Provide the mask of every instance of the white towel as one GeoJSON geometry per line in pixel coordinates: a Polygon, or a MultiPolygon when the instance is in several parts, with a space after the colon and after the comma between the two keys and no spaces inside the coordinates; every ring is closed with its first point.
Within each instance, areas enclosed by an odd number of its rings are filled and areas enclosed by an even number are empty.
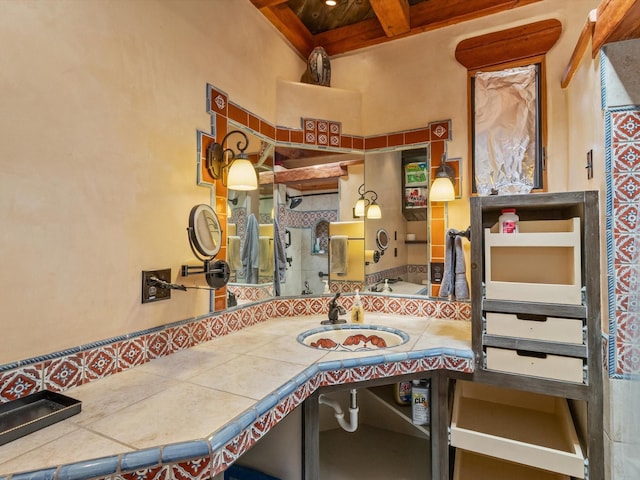
{"type": "Polygon", "coordinates": [[[341,275],[345,275],[347,273],[348,259],[348,236],[344,235],[335,235],[330,237],[330,273],[341,275]]]}
{"type": "Polygon", "coordinates": [[[272,237],[264,236],[259,236],[259,275],[264,276],[269,276],[273,275],[274,268],[273,255],[273,249],[271,245],[272,237]]]}
{"type": "Polygon", "coordinates": [[[228,242],[227,261],[231,270],[233,271],[237,271],[242,269],[242,265],[240,253],[241,244],[241,240],[239,236],[228,236],[228,242]]]}

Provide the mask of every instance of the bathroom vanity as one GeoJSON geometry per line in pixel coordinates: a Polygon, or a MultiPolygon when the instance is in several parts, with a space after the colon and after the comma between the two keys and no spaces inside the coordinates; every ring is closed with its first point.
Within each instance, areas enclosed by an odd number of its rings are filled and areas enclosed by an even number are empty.
{"type": "MultiPolygon", "coordinates": [[[[91,356],[110,348],[125,349],[142,342],[149,350],[183,341],[174,351],[112,376],[71,388],[65,393],[83,402],[83,411],[52,430],[43,430],[5,448],[0,474],[32,470],[45,474],[55,468],[61,478],[105,478],[162,468],[174,475],[186,470],[202,469],[202,478],[215,476],[235,462],[302,404],[304,433],[283,446],[290,450],[303,444],[303,463],[294,465],[306,480],[318,478],[318,394],[337,390],[368,389],[375,395],[380,386],[417,378],[431,380],[431,406],[430,445],[424,449],[425,458],[431,457],[431,469],[423,477],[441,480],[479,478],[478,472],[490,472],[490,478],[500,478],[496,472],[510,472],[506,478],[539,478],[542,466],[550,479],[604,479],[602,424],[602,356],[600,326],[598,200],[594,192],[472,198],[472,303],[448,302],[418,297],[364,293],[363,298],[367,323],[399,329],[410,335],[406,343],[378,352],[322,352],[301,344],[295,339],[327,318],[328,296],[276,299],[168,326],[162,329],[91,347],[84,355],[91,356]],[[521,223],[519,236],[493,237],[492,228],[505,207],[517,208],[521,223]],[[539,265],[550,251],[560,272],[521,267],[514,278],[513,265],[539,265]],[[545,294],[528,292],[566,290],[566,296],[545,302],[545,294]],[[524,249],[518,264],[512,260],[513,249],[524,249]],[[134,390],[133,385],[147,385],[131,394],[122,395],[123,388],[134,390]],[[192,409],[177,409],[172,406],[189,401],[192,409]],[[50,458],[36,445],[45,445],[53,454],[50,458]],[[542,222],[531,232],[526,222],[542,222]],[[560,367],[546,367],[558,359],[560,367]],[[98,450],[82,452],[84,445],[98,450]]],[[[28,365],[3,374],[7,380],[51,365],[47,363],[28,365]]],[[[394,406],[388,403],[387,416],[405,421],[394,406]]],[[[78,354],[72,352],[56,361],[70,366],[78,354]]],[[[347,312],[351,308],[352,296],[340,297],[347,312]]]]}
{"type": "MultiPolygon", "coordinates": [[[[425,472],[424,478],[455,480],[486,478],[497,479],[604,479],[602,361],[599,278],[599,224],[597,192],[571,192],[554,194],[478,197],[471,199],[472,237],[471,257],[473,373],[438,370],[318,389],[304,404],[305,479],[318,479],[318,395],[335,389],[376,387],[398,381],[425,377],[431,380],[431,403],[430,450],[423,453],[431,458],[431,477],[425,472]],[[504,208],[515,208],[520,218],[518,234],[498,234],[497,221],[504,208]]],[[[390,403],[389,410],[399,410],[390,403]]]]}

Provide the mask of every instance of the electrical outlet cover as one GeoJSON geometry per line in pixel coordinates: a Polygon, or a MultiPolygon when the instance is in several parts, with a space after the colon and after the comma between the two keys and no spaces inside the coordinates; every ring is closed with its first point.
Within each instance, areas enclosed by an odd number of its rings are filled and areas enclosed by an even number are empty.
{"type": "Polygon", "coordinates": [[[167,282],[171,284],[171,269],[161,269],[163,270],[142,271],[142,304],[169,299],[171,298],[171,289],[165,288],[160,288],[152,283],[150,279],[154,277],[167,282]]]}

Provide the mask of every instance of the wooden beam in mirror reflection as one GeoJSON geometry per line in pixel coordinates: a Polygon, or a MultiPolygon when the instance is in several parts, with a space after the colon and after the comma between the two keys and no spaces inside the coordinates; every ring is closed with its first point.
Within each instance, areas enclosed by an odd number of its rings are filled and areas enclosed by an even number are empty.
{"type": "Polygon", "coordinates": [[[348,171],[346,167],[339,164],[327,164],[323,165],[275,171],[275,182],[280,183],[287,184],[291,182],[295,182],[302,183],[310,181],[321,180],[332,178],[336,178],[347,175],[348,171]]]}
{"type": "Polygon", "coordinates": [[[337,189],[337,178],[348,175],[348,166],[353,165],[361,164],[365,161],[362,159],[357,159],[304,167],[278,170],[274,174],[275,183],[282,184],[303,190],[337,189]]]}

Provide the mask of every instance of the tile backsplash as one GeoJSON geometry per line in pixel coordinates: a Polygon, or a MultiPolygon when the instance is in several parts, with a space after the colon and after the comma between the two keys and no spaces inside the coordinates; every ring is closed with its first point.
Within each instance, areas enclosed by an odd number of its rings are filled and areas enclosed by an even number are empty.
{"type": "MultiPolygon", "coordinates": [[[[249,305],[159,327],[96,342],[0,366],[0,403],[5,403],[45,389],[61,392],[73,387],[96,380],[171,354],[272,318],[312,315],[327,311],[331,296],[272,299],[249,305]]],[[[469,303],[440,301],[418,297],[405,297],[370,294],[362,294],[365,311],[456,320],[470,320],[471,310],[469,303]]],[[[354,297],[345,294],[342,298],[342,304],[348,311],[351,307],[354,297]]]]}

